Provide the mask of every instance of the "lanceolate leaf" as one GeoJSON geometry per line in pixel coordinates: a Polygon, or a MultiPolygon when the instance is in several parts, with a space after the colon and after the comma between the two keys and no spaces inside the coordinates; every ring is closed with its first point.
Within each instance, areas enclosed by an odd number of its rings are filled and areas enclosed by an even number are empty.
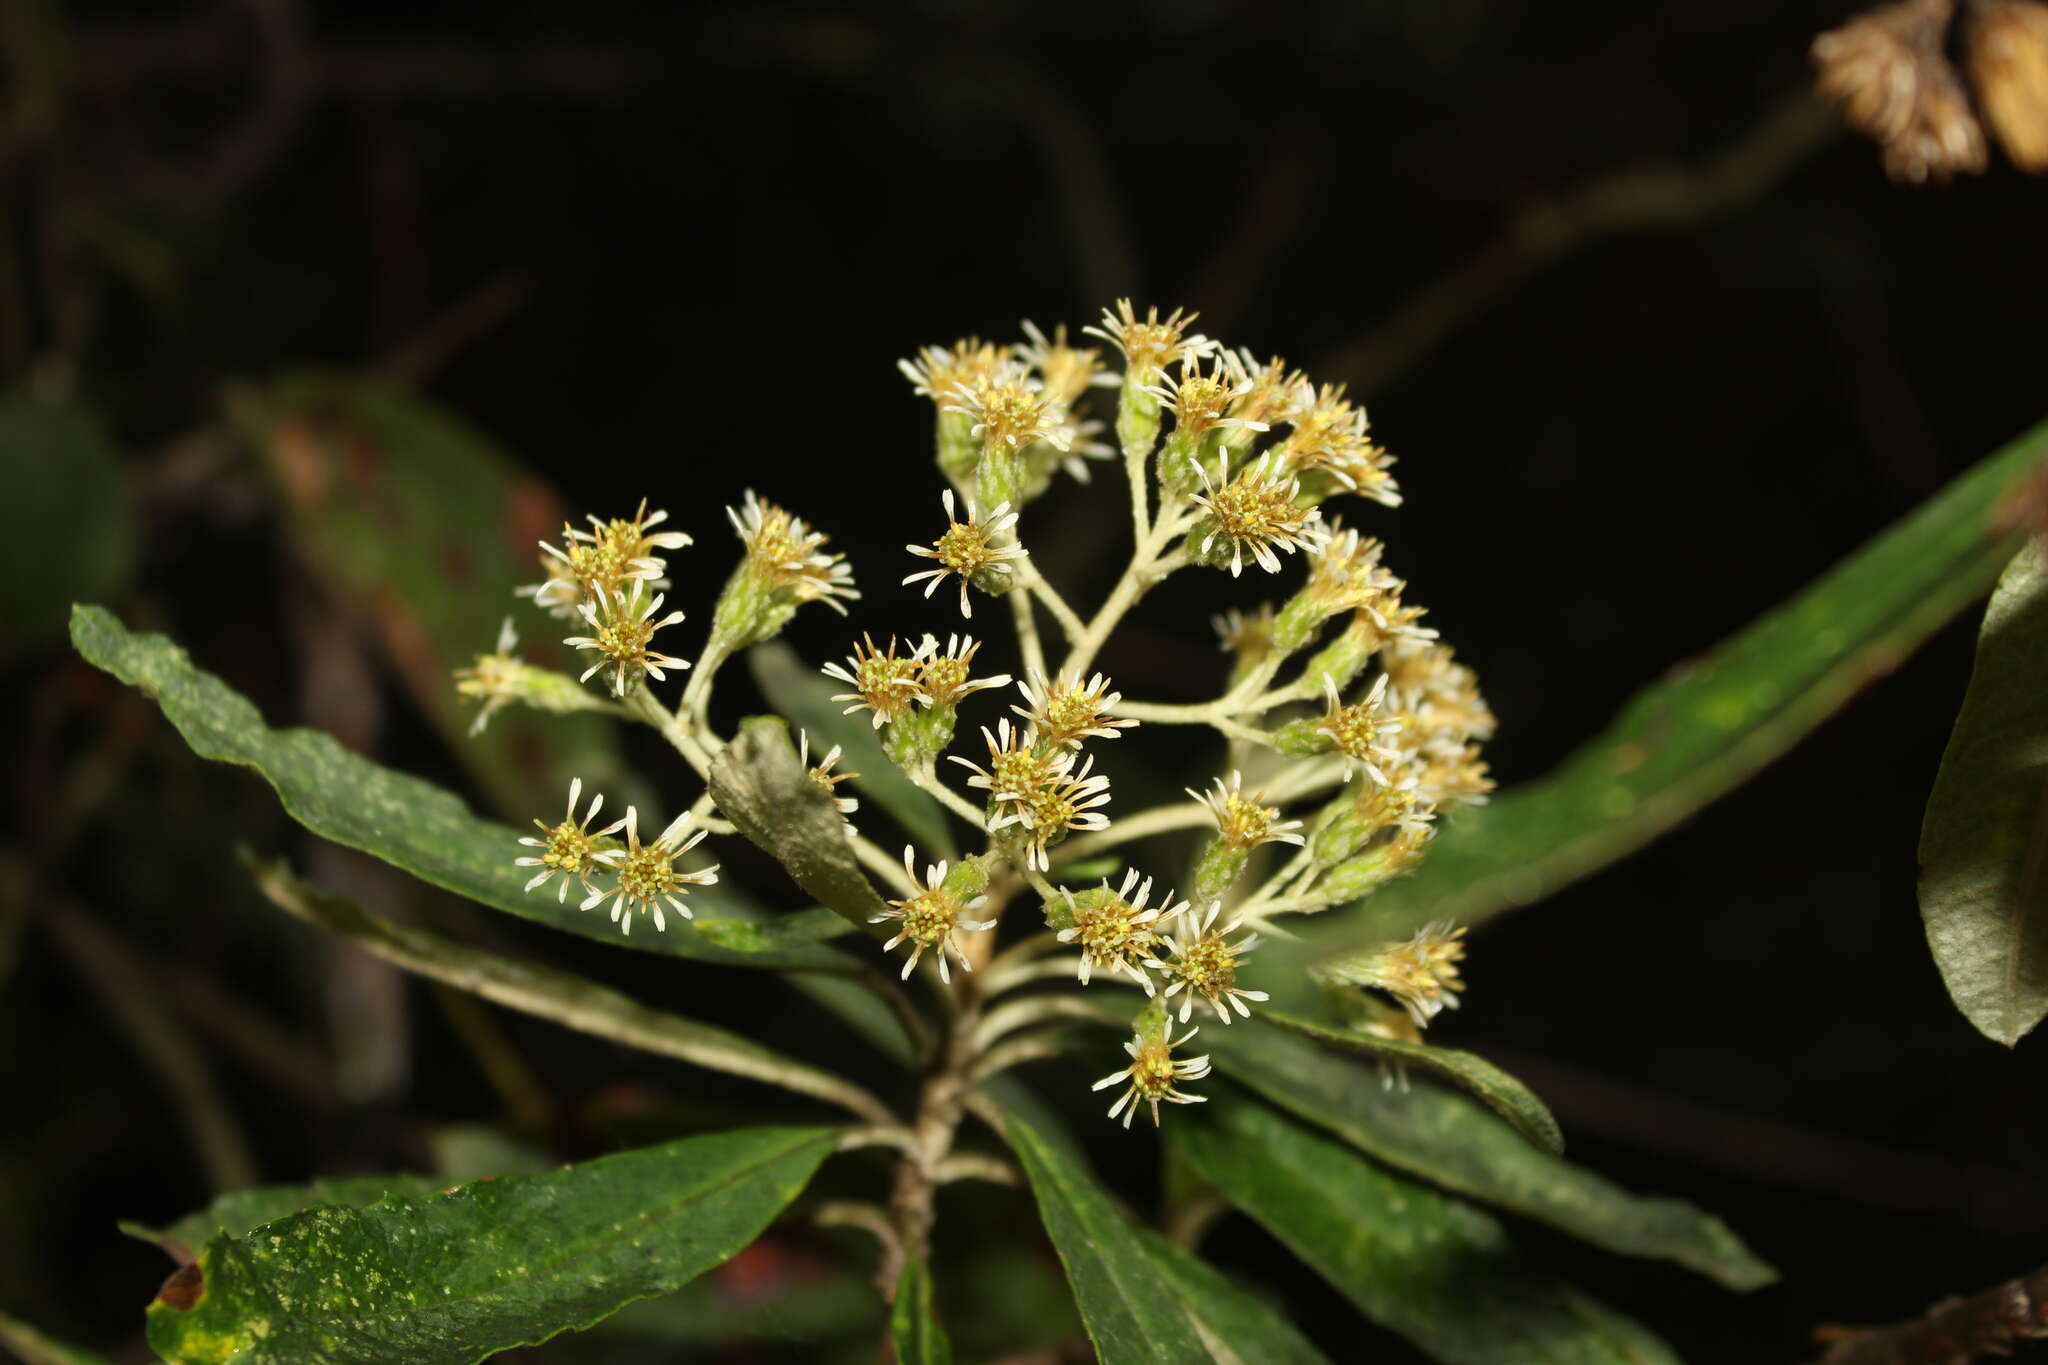
{"type": "Polygon", "coordinates": [[[785,721],[771,715],[745,718],[732,742],[712,761],[708,782],[719,809],[748,838],[774,856],[805,891],[868,933],[883,933],[872,921],[887,910],[857,862],[843,833],[843,818],[824,791],[808,778],[785,721]]]}
{"type": "Polygon", "coordinates": [[[149,1343],[175,1365],[389,1365],[469,1365],[495,1352],[593,1324],[634,1300],[674,1290],[744,1248],[802,1189],[834,1143],[830,1129],[761,1128],[693,1138],[599,1159],[558,1172],[478,1181],[426,1199],[391,1195],[365,1208],[319,1207],[260,1227],[241,1238],[218,1234],[193,1263],[170,1280],[148,1313],[149,1343]]]}
{"type": "Polygon", "coordinates": [[[1165,1140],[1234,1204],[1249,1214],[1346,1296],[1361,1313],[1418,1344],[1434,1358],[1460,1365],[1645,1365],[1677,1359],[1643,1328],[1519,1259],[1497,1221],[1471,1206],[1386,1172],[1334,1141],[1311,1132],[1245,1095],[1225,1089],[1194,1113],[1175,1113],[1165,1128],[1165,1140]]]}
{"type": "Polygon", "coordinates": [[[1326,916],[1314,933],[1326,951],[1347,951],[1411,931],[1444,916],[1467,923],[1540,898],[1628,854],[1729,790],[1789,748],[1864,685],[1882,676],[1991,584],[2015,546],[1998,521],[2004,495],[2048,454],[2048,426],[2041,426],[2001,449],[1801,592],[1673,677],[1638,694],[1603,733],[1550,773],[1450,822],[1414,877],[1392,884],[1352,911],[1326,916]]]}
{"type": "Polygon", "coordinates": [[[374,915],[347,899],[320,891],[292,876],[280,863],[256,868],[257,883],[276,905],[297,917],[340,936],[401,967],[504,1005],[625,1045],[759,1081],[836,1104],[877,1123],[892,1123],[895,1117],[870,1093],[836,1076],[781,1055],[734,1033],[649,1007],[573,973],[483,952],[374,915]]]}
{"type": "Polygon", "coordinates": [[[1327,1365],[1327,1359],[1277,1310],[1196,1256],[1148,1228],[1133,1228],[1142,1249],[1150,1255],[1169,1295],[1187,1311],[1210,1356],[1218,1365],[1327,1365]]]}
{"type": "MultiPolygon", "coordinates": [[[[686,922],[662,932],[623,937],[601,912],[584,913],[557,900],[553,884],[525,892],[530,870],[516,867],[519,831],[476,817],[453,792],[369,762],[321,732],[270,729],[254,705],[213,676],[195,668],[184,651],[162,635],[132,635],[103,607],[74,606],[71,637],[84,658],[151,696],[199,756],[254,768],[273,786],[289,815],[321,837],[374,855],[422,879],[497,910],[582,936],[647,951],[741,965],[851,972],[860,965],[819,943],[846,930],[839,918],[821,909],[788,915],[766,924],[742,945],[714,942],[686,922]]],[[[691,901],[699,916],[741,915],[710,887],[692,890],[691,901]]],[[[551,800],[537,815],[558,820],[562,808],[551,800]]]]}
{"type": "Polygon", "coordinates": [[[1173,1365],[1212,1360],[1223,1365],[1310,1365],[1324,1358],[1283,1320],[1243,1291],[1128,1222],[1082,1166],[1023,1120],[1012,1116],[1003,1131],[1021,1161],[1102,1365],[1148,1362],[1173,1365]]]}
{"type": "Polygon", "coordinates": [[[392,1173],[313,1181],[304,1185],[254,1187],[225,1193],[206,1206],[161,1229],[130,1222],[120,1224],[122,1232],[160,1246],[182,1264],[190,1261],[217,1232],[239,1238],[257,1227],[316,1206],[360,1207],[391,1193],[423,1197],[438,1192],[447,1182],[418,1174],[392,1173]]]}
{"type": "Polygon", "coordinates": [[[1563,1133],[1545,1104],[1519,1080],[1472,1053],[1441,1047],[1391,1040],[1353,1031],[1340,1031],[1270,1009],[1261,1010],[1260,1018],[1328,1046],[1369,1056],[1389,1066],[1403,1066],[1433,1074],[1465,1089],[1551,1156],[1563,1155],[1563,1133]]]}
{"type": "Polygon", "coordinates": [[[951,1365],[953,1356],[949,1338],[935,1317],[929,1261],[920,1257],[907,1262],[898,1281],[891,1319],[891,1332],[897,1365],[951,1365]]]}
{"type": "Polygon", "coordinates": [[[814,763],[836,745],[845,751],[836,771],[858,773],[851,785],[893,817],[923,849],[949,860],[954,856],[952,838],[944,812],[930,795],[915,785],[887,755],[865,713],[844,715],[843,704],[830,699],[838,689],[782,641],[771,641],[749,650],[748,662],[755,681],[772,707],[808,734],[814,763]]]}
{"type": "Polygon", "coordinates": [[[2048,547],[2032,539],[2010,561],[1986,611],[1972,679],[1930,796],[1920,843],[1920,902],[1929,942],[1951,996],[1967,1018],[1988,1037],[2011,1047],[2048,1013],[2048,547]]]}
{"type": "Polygon", "coordinates": [[[1591,1172],[1541,1151],[1513,1129],[1462,1095],[1420,1085],[1406,1093],[1385,1089],[1373,1073],[1254,1018],[1230,1028],[1204,1029],[1200,1041],[1217,1066],[1279,1106],[1337,1135],[1377,1160],[1462,1195],[1541,1221],[1617,1253],[1669,1260],[1712,1277],[1732,1289],[1750,1289],[1775,1280],[1775,1271],[1758,1260],[1721,1221],[1682,1201],[1632,1195],[1591,1172]]]}

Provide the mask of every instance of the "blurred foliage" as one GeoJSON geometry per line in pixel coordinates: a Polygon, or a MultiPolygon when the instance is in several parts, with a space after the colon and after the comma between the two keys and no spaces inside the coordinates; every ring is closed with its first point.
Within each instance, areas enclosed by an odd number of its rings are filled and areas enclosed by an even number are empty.
{"type": "Polygon", "coordinates": [[[0,468],[6,474],[6,496],[0,499],[0,661],[46,646],[62,629],[69,602],[114,597],[126,587],[137,552],[137,529],[118,454],[101,419],[88,408],[15,394],[0,397],[0,468]]]}

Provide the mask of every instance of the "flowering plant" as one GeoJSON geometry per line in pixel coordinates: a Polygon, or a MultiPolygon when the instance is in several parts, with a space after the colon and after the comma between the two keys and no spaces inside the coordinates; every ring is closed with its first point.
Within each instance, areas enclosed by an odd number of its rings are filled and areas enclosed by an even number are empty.
{"type": "Polygon", "coordinates": [[[1424,863],[1439,825],[1492,789],[1481,752],[1495,717],[1372,538],[1338,519],[1342,500],[1398,507],[1392,460],[1343,391],[1193,332],[1194,317],[1116,305],[1081,342],[1025,324],[1025,341],[926,347],[901,368],[933,410],[938,519],[907,528],[910,569],[888,603],[808,519],[749,490],[726,512],[741,554],[714,600],[688,569],[709,520],[638,507],[541,544],[542,581],[520,591],[584,661],[574,677],[527,660],[513,622],[455,681],[481,729],[507,708],[599,713],[658,732],[693,777],[657,814],[640,779],[618,795],[579,775],[524,835],[473,817],[454,797],[302,732],[278,732],[173,647],[85,607],[73,627],[86,655],[151,692],[200,752],[257,766],[306,825],[489,907],[619,946],[785,977],[877,1048],[872,1071],[832,1071],[544,965],[503,958],[382,917],[265,864],[257,880],[279,906],[414,971],[599,1036],[790,1092],[831,1112],[804,1125],[742,1128],[436,1193],[390,1176],[351,1195],[296,1189],[206,1211],[158,1238],[184,1262],[151,1309],[151,1341],[171,1360],[466,1361],[597,1321],[637,1299],[668,1293],[747,1246],[779,1215],[861,1230],[898,1360],[948,1359],[946,1330],[979,1307],[945,1273],[941,1193],[961,1181],[1029,1190],[1102,1360],[1322,1359],[1266,1297],[1197,1258],[1206,1228],[1228,1206],[1248,1212],[1374,1321],[1448,1360],[1668,1359],[1651,1333],[1517,1255],[1488,1205],[1628,1254],[1663,1257],[1745,1288],[1771,1276],[1718,1221],[1678,1203],[1638,1198],[1563,1160],[1556,1122],[1526,1087],[1475,1056],[1424,1041],[1462,989],[1463,929],[1446,920],[1318,946],[1303,918],[1359,903],[1424,863]],[[1267,605],[1220,615],[1219,692],[1199,703],[1128,699],[1099,665],[1128,616],[1168,577],[1222,571],[1283,585],[1267,605]],[[1129,562],[1092,610],[1071,604],[1037,549],[1031,505],[1062,477],[1129,499],[1129,562]],[[1090,1171],[1065,1101],[1093,1081],[1120,1143],[1139,1114],[1161,1129],[1170,1162],[1161,1228],[1131,1216],[1090,1171]],[[1135,809],[1123,796],[1146,736],[1173,728],[1208,739],[1186,798],[1135,809]],[[845,658],[798,667],[778,635],[808,606],[848,615],[866,616],[845,658]],[[819,908],[772,912],[733,885],[730,852],[750,842],[819,908]],[[725,667],[750,652],[774,713],[720,733],[711,700],[725,667]],[[968,633],[977,608],[1009,629],[1001,647],[968,633]],[[1025,1067],[1056,1083],[1046,1096],[1019,1083],[1025,1067]]]}

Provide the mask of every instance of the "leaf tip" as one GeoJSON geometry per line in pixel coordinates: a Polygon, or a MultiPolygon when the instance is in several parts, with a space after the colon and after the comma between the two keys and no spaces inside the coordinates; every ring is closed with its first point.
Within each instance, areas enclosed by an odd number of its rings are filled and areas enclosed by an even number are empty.
{"type": "Polygon", "coordinates": [[[155,1301],[176,1312],[188,1312],[198,1304],[205,1291],[204,1270],[197,1259],[182,1266],[166,1279],[157,1294],[155,1301]]]}

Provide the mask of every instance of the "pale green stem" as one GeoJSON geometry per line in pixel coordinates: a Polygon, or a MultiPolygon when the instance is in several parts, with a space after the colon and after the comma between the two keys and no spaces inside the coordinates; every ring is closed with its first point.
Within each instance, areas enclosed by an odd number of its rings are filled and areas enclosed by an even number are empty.
{"type": "Polygon", "coordinates": [[[1057,621],[1070,644],[1082,636],[1087,629],[1078,615],[1064,599],[1036,569],[1034,565],[1025,569],[1025,586],[1042,602],[1057,621]]]}
{"type": "Polygon", "coordinates": [[[1275,804],[1283,804],[1327,787],[1341,785],[1345,778],[1343,759],[1339,755],[1330,755],[1325,758],[1298,765],[1265,784],[1264,799],[1275,804]]]}
{"type": "Polygon", "coordinates": [[[864,837],[856,834],[848,837],[849,844],[859,861],[891,887],[906,897],[916,896],[921,888],[909,878],[901,861],[891,857],[883,849],[864,837]]]}
{"type": "Polygon", "coordinates": [[[1054,979],[1072,982],[1077,980],[1076,959],[1070,956],[1057,959],[1045,959],[1010,965],[997,977],[991,977],[986,983],[990,999],[1038,981],[1054,979]]]}
{"type": "Polygon", "coordinates": [[[1005,978],[1023,964],[1031,962],[1048,953],[1057,951],[1064,946],[1053,931],[1047,930],[1025,938],[991,959],[984,969],[981,981],[984,995],[992,997],[1004,988],[1005,978]]]}
{"type": "Polygon", "coordinates": [[[657,729],[685,759],[700,776],[708,778],[710,755],[680,716],[670,712],[644,685],[629,694],[625,704],[639,719],[657,729]]]}
{"type": "MultiPolygon", "coordinates": [[[[976,1052],[986,1051],[1004,1037],[1043,1022],[1066,1019],[1082,1019],[1101,1023],[1100,1011],[1074,993],[1066,992],[1013,1000],[989,1010],[975,1031],[973,1041],[976,1052]]],[[[1120,982],[1105,976],[1102,984],[1127,984],[1136,989],[1135,983],[1120,982]]]]}
{"type": "Polygon", "coordinates": [[[715,801],[708,790],[693,803],[691,810],[691,823],[714,834],[727,835],[736,833],[736,827],[729,822],[715,816],[711,813],[715,808],[715,801]]]}
{"type": "Polygon", "coordinates": [[[696,661],[677,708],[677,714],[687,723],[695,723],[700,729],[707,713],[716,674],[729,656],[725,646],[715,639],[708,642],[703,653],[696,661]]]}
{"type": "Polygon", "coordinates": [[[1030,594],[1027,590],[1013,589],[1008,596],[1019,644],[1020,654],[1026,668],[1044,673],[1045,659],[1030,594]]]}
{"type": "Polygon", "coordinates": [[[1128,445],[1124,450],[1126,473],[1130,491],[1133,527],[1133,547],[1146,545],[1151,533],[1149,509],[1149,474],[1150,450],[1128,445]]]}
{"type": "Polygon", "coordinates": [[[970,1075],[971,1082],[980,1083],[1012,1067],[1028,1062],[1057,1056],[1065,1050],[1062,1041],[1053,1036],[1039,1035],[1031,1037],[1011,1040],[984,1053],[976,1063],[970,1075]]]}
{"type": "Polygon", "coordinates": [[[849,1127],[841,1131],[835,1149],[840,1152],[880,1146],[887,1146],[906,1153],[914,1154],[917,1150],[914,1134],[908,1129],[899,1125],[869,1125],[849,1127]]]}
{"type": "Polygon", "coordinates": [[[1159,523],[1135,545],[1131,560],[1112,592],[1083,630],[1062,667],[1063,672],[1077,676],[1085,672],[1117,624],[1147,591],[1187,562],[1184,550],[1161,555],[1161,551],[1180,527],[1168,507],[1162,504],[1159,523]]]}
{"type": "Polygon", "coordinates": [[[955,814],[978,829],[985,829],[985,813],[966,801],[937,779],[936,774],[908,769],[904,769],[905,774],[919,787],[939,801],[955,814]]]}
{"type": "Polygon", "coordinates": [[[1207,805],[1189,802],[1156,807],[1116,821],[1107,829],[1071,838],[1051,851],[1054,861],[1064,863],[1089,856],[1126,843],[1154,835],[1214,823],[1214,814],[1207,805]]]}
{"type": "Polygon", "coordinates": [[[1021,1184],[1021,1178],[1015,1166],[996,1155],[974,1152],[956,1152],[949,1155],[939,1164],[936,1175],[937,1182],[942,1184],[963,1180],[979,1180],[991,1183],[1014,1186],[1021,1184]]]}

